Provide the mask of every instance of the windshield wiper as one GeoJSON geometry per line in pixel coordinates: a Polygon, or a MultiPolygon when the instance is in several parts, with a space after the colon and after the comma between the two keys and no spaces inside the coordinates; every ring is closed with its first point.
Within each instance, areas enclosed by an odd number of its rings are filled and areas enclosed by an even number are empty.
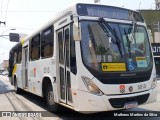
{"type": "Polygon", "coordinates": [[[110,25],[103,19],[105,18],[99,18],[99,24],[103,30],[107,35],[109,37],[111,37],[111,39],[112,43],[116,44],[118,48],[119,52],[121,56],[121,58],[123,58],[121,46],[120,42],[121,44],[121,40],[119,39],[115,29],[112,29],[110,25]],[[109,30],[109,33],[106,28],[106,26],[109,30]],[[112,38],[110,35],[111,32],[112,36],[112,38]]]}

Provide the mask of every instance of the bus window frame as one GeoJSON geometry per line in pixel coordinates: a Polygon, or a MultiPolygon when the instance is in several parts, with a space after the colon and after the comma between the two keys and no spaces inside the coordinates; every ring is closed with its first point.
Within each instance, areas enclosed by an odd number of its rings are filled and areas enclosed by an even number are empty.
{"type": "Polygon", "coordinates": [[[32,37],[32,39],[30,40],[30,52],[29,52],[29,56],[31,61],[39,60],[40,59],[40,51],[41,49],[40,49],[40,33],[37,34],[35,36],[32,37]],[[34,48],[38,48],[38,53],[37,54],[39,55],[36,58],[32,58],[32,55],[33,54],[32,51],[34,48]],[[37,37],[39,38],[38,41],[39,44],[38,45],[35,45],[37,37]],[[34,40],[35,40],[35,41],[34,40]],[[34,43],[35,42],[35,43],[34,43]]]}
{"type": "Polygon", "coordinates": [[[52,25],[46,28],[47,29],[42,30],[40,37],[40,53],[41,59],[49,58],[53,57],[54,53],[54,26],[52,25]],[[45,50],[45,46],[48,46],[49,44],[49,48],[51,51],[50,50],[51,54],[50,55],[46,55],[46,57],[44,54],[45,50]],[[43,33],[48,32],[46,31],[51,30],[51,34],[49,32],[49,34],[45,36],[43,36],[43,33]],[[51,36],[51,37],[50,39],[49,37],[49,41],[47,37],[49,36],[50,37],[50,34],[51,36]],[[42,45],[43,40],[44,42],[42,45]],[[42,55],[43,53],[43,57],[42,55]]]}

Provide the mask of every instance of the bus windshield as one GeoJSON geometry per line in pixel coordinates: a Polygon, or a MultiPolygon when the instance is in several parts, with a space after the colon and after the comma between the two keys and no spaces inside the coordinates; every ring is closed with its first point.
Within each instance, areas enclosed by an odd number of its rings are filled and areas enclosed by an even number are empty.
{"type": "Polygon", "coordinates": [[[110,22],[105,23],[101,21],[81,21],[81,28],[82,36],[81,47],[83,62],[86,66],[94,70],[101,72],[109,72],[134,71],[132,72],[140,71],[144,71],[147,69],[151,68],[152,64],[152,56],[148,37],[147,32],[144,26],[142,26],[135,24],[114,23],[110,22]],[[107,67],[104,70],[103,67],[107,67]],[[134,25],[134,29],[133,31],[133,27],[134,25]]]}

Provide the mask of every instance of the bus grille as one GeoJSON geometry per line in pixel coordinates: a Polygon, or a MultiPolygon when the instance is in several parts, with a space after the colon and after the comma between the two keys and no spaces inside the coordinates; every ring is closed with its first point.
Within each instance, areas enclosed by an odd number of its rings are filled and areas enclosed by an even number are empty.
{"type": "Polygon", "coordinates": [[[143,95],[131,97],[121,98],[113,98],[109,99],[109,101],[113,108],[124,108],[124,104],[129,102],[133,102],[137,101],[138,103],[138,105],[145,103],[149,97],[149,94],[145,94],[143,95]]]}

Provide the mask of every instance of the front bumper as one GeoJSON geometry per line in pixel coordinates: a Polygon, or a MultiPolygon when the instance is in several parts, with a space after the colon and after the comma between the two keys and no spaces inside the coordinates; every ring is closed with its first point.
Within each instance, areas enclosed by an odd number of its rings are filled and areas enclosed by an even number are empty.
{"type": "Polygon", "coordinates": [[[143,92],[131,94],[123,95],[115,95],[110,96],[104,95],[100,96],[89,93],[84,91],[78,90],[77,93],[78,93],[77,96],[76,103],[79,103],[74,105],[76,111],[78,111],[84,113],[93,113],[105,111],[117,110],[124,109],[124,104],[130,102],[138,102],[138,105],[145,104],[153,102],[155,102],[157,97],[157,93],[156,89],[152,90],[151,90],[143,92]]]}

